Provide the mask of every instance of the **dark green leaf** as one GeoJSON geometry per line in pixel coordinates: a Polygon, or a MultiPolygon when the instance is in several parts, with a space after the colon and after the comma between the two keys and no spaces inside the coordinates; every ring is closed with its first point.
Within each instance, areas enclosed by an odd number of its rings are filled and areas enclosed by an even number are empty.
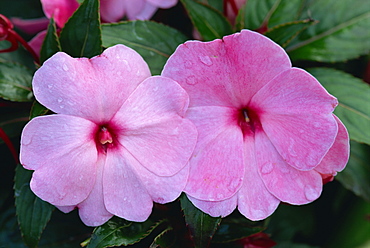
{"type": "Polygon", "coordinates": [[[217,230],[211,242],[220,243],[224,243],[241,239],[262,231],[266,229],[265,223],[264,221],[254,222],[247,219],[239,213],[237,214],[233,213],[233,214],[223,219],[221,225],[217,230]]]}
{"type": "Polygon", "coordinates": [[[370,5],[368,1],[364,0],[330,0],[324,1],[314,0],[306,9],[302,18],[308,17],[308,13],[314,19],[319,21],[319,23],[310,27],[300,34],[298,38],[287,49],[292,59],[311,60],[326,62],[332,62],[343,61],[357,57],[363,54],[369,53],[370,49],[370,34],[369,30],[370,22],[370,5]]]}
{"type": "Polygon", "coordinates": [[[359,79],[341,71],[325,68],[315,68],[309,70],[323,85],[331,94],[338,98],[339,104],[334,112],[342,121],[347,128],[351,139],[360,142],[370,144],[370,134],[369,130],[370,124],[370,86],[359,79]]]}
{"type": "Polygon", "coordinates": [[[223,14],[211,7],[203,4],[197,1],[191,0],[181,0],[181,1],[186,9],[193,24],[196,28],[205,41],[208,41],[223,37],[223,36],[231,34],[233,32],[232,27],[230,23],[223,14]]]}
{"type": "Polygon", "coordinates": [[[56,25],[53,18],[51,18],[50,21],[45,39],[44,40],[40,53],[40,59],[41,63],[42,63],[54,54],[60,50],[59,38],[58,38],[56,30],[56,25]]]}
{"type": "Polygon", "coordinates": [[[30,115],[30,119],[31,119],[38,116],[45,115],[49,110],[38,102],[36,101],[34,101],[34,102],[31,109],[30,115]]]}
{"type": "Polygon", "coordinates": [[[335,177],[348,189],[352,191],[357,195],[361,197],[370,202],[370,151],[370,147],[364,144],[360,144],[356,142],[351,142],[351,152],[349,161],[345,169],[335,177]]]}
{"type": "Polygon", "coordinates": [[[99,0],[85,0],[76,11],[74,14],[65,25],[62,31],[60,36],[60,40],[61,46],[63,51],[74,57],[86,57],[90,58],[94,56],[98,55],[102,52],[102,48],[101,31],[100,25],[99,4],[99,0]]]}
{"type": "Polygon", "coordinates": [[[32,72],[24,66],[15,63],[7,62],[0,62],[0,97],[9,100],[14,101],[18,101],[22,102],[31,101],[33,95],[31,90],[32,76],[32,72]]]}
{"type": "Polygon", "coordinates": [[[223,7],[224,1],[222,0],[201,0],[200,2],[208,5],[219,11],[221,13],[223,13],[223,7]]]}
{"type": "Polygon", "coordinates": [[[16,212],[18,217],[18,221],[22,234],[24,242],[26,243],[28,247],[36,247],[40,239],[43,230],[50,219],[54,207],[48,203],[43,201],[33,194],[29,186],[29,183],[32,175],[32,171],[25,170],[21,165],[18,165],[16,169],[15,182],[14,188],[15,192],[15,196],[16,212]]]}
{"type": "Polygon", "coordinates": [[[174,52],[178,45],[186,41],[188,39],[181,33],[174,29],[158,23],[147,21],[133,21],[131,22],[124,22],[116,24],[108,24],[102,25],[103,47],[109,47],[118,44],[123,44],[137,51],[144,59],[148,64],[151,70],[152,74],[156,75],[160,74],[169,56],[174,52]]]}
{"type": "Polygon", "coordinates": [[[121,219],[117,217],[113,217],[113,218],[101,226],[95,228],[93,234],[87,248],[100,248],[118,246],[125,245],[130,245],[138,242],[150,234],[154,229],[160,225],[163,221],[154,222],[148,219],[147,221],[143,222],[131,222],[121,219]]]}
{"type": "Polygon", "coordinates": [[[196,248],[204,248],[208,247],[211,240],[221,221],[221,218],[216,218],[212,217],[198,209],[191,203],[184,193],[180,198],[181,203],[181,207],[184,213],[186,223],[189,228],[196,248]]]}
{"type": "Polygon", "coordinates": [[[246,4],[240,10],[236,19],[236,26],[238,30],[244,29],[245,28],[253,30],[260,28],[263,24],[270,28],[279,25],[299,20],[298,17],[303,4],[304,0],[292,0],[288,1],[280,0],[248,0],[246,4]]]}
{"type": "Polygon", "coordinates": [[[301,32],[308,27],[313,24],[316,23],[315,21],[310,19],[309,19],[304,20],[291,22],[276,26],[268,30],[265,34],[266,36],[270,38],[283,47],[286,47],[292,40],[294,38],[301,32]]]}
{"type": "Polygon", "coordinates": [[[176,233],[174,233],[174,230],[170,227],[168,227],[168,228],[161,232],[154,240],[150,247],[151,248],[167,248],[174,247],[174,245],[176,241],[176,233]]]}

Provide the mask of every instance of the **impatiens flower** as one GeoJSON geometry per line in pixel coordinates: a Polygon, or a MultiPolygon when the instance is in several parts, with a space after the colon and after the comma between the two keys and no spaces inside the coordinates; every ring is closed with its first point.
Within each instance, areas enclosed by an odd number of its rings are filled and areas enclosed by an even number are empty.
{"type": "Polygon", "coordinates": [[[42,199],[58,207],[63,211],[67,212],[77,207],[82,220],[86,225],[95,226],[102,224],[114,215],[133,221],[145,221],[151,213],[153,202],[166,203],[175,200],[180,194],[185,186],[189,171],[188,160],[195,146],[197,134],[195,126],[184,117],[189,101],[187,93],[173,80],[159,76],[151,77],[147,64],[135,51],[122,45],[117,45],[106,50],[100,55],[91,59],[83,58],[72,58],[67,54],[59,52],[44,63],[34,76],[32,84],[36,100],[57,114],[33,118],[24,128],[21,139],[20,161],[24,167],[34,171],[30,185],[33,192],[42,199]]]}
{"type": "Polygon", "coordinates": [[[188,183],[184,190],[195,205],[205,212],[213,216],[226,216],[238,206],[239,211],[250,220],[261,220],[272,214],[280,202],[285,202],[298,205],[311,202],[321,195],[323,181],[328,174],[333,175],[344,168],[349,156],[349,141],[346,129],[337,117],[332,114],[338,100],[328,93],[313,76],[301,69],[292,68],[289,57],[282,48],[264,36],[248,30],[244,30],[239,33],[209,42],[190,41],[178,47],[165,66],[162,76],[174,79],[187,91],[190,97],[189,109],[186,116],[194,122],[198,130],[198,141],[190,162],[190,171],[188,183]]]}

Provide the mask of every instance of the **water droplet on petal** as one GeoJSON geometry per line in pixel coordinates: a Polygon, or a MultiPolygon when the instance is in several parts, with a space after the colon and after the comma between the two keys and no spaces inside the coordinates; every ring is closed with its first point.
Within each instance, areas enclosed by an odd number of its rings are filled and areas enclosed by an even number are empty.
{"type": "Polygon", "coordinates": [[[64,108],[64,105],[62,105],[58,106],[62,109],[64,108]]]}
{"type": "Polygon", "coordinates": [[[305,196],[307,200],[311,201],[315,200],[319,197],[320,193],[321,192],[319,192],[311,186],[307,186],[309,185],[305,186],[304,191],[305,196]]]}
{"type": "Polygon", "coordinates": [[[51,85],[50,83],[47,87],[50,89],[53,87],[52,83],[51,85]]]}
{"type": "Polygon", "coordinates": [[[30,135],[26,135],[22,136],[22,141],[21,139],[22,145],[29,145],[32,141],[32,136],[30,135]]]}
{"type": "Polygon", "coordinates": [[[211,66],[213,63],[210,57],[208,56],[199,56],[199,58],[203,64],[208,65],[206,66],[211,66]]]}
{"type": "Polygon", "coordinates": [[[126,66],[127,67],[127,71],[131,71],[131,68],[127,60],[123,60],[123,62],[126,66]]]}
{"type": "Polygon", "coordinates": [[[292,156],[296,157],[297,155],[296,151],[295,150],[295,143],[294,139],[290,138],[290,143],[288,149],[289,152],[291,156],[292,156]]]}
{"type": "Polygon", "coordinates": [[[62,98],[58,98],[57,102],[58,100],[58,103],[60,103],[64,100],[62,98]]]}
{"type": "Polygon", "coordinates": [[[190,77],[186,78],[186,83],[190,85],[196,85],[197,84],[197,80],[195,76],[188,76],[190,77]]]}
{"type": "Polygon", "coordinates": [[[157,86],[153,88],[153,90],[155,93],[158,89],[158,86],[157,86]]]}
{"type": "Polygon", "coordinates": [[[274,167],[272,163],[267,163],[262,166],[261,171],[263,174],[267,174],[271,173],[274,167]]]}
{"type": "Polygon", "coordinates": [[[185,63],[185,68],[190,69],[192,68],[193,64],[191,61],[187,60],[188,61],[185,61],[184,65],[185,63]]]}
{"type": "Polygon", "coordinates": [[[67,64],[64,64],[63,66],[63,70],[66,71],[70,70],[69,69],[69,66],[68,68],[67,64]]]}

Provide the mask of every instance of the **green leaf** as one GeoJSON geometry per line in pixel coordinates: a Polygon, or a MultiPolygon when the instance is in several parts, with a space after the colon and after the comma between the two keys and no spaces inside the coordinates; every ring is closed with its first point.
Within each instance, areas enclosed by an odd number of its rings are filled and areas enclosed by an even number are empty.
{"type": "Polygon", "coordinates": [[[211,7],[194,0],[181,0],[181,1],[186,9],[193,24],[196,28],[205,41],[208,41],[223,37],[223,36],[231,34],[233,32],[232,27],[230,23],[223,14],[211,7]]]}
{"type": "Polygon", "coordinates": [[[26,102],[31,101],[33,95],[31,89],[32,73],[29,69],[24,66],[20,64],[9,62],[4,62],[0,61],[0,97],[4,98],[4,99],[13,101],[26,102]]]}
{"type": "Polygon", "coordinates": [[[181,198],[180,196],[181,207],[184,213],[186,223],[188,226],[196,248],[205,248],[209,246],[210,241],[218,227],[221,221],[220,217],[216,218],[212,217],[195,207],[189,200],[185,194],[182,194],[181,198]]]}
{"type": "Polygon", "coordinates": [[[256,222],[246,219],[245,217],[238,213],[237,214],[233,213],[233,214],[223,219],[221,224],[217,230],[211,242],[218,243],[224,243],[233,241],[241,239],[262,231],[266,229],[266,221],[260,221],[256,222]]]}
{"type": "Polygon", "coordinates": [[[51,18],[48,27],[46,36],[43,42],[42,47],[40,53],[40,59],[41,63],[42,63],[50,57],[57,52],[61,50],[60,47],[59,40],[56,29],[56,25],[53,18],[51,18]]]}
{"type": "Polygon", "coordinates": [[[101,30],[100,25],[99,4],[99,0],[85,0],[76,11],[72,17],[68,21],[65,25],[60,35],[60,40],[61,46],[63,51],[74,57],[86,57],[90,58],[97,55],[101,54],[102,50],[101,30]]]}
{"type": "Polygon", "coordinates": [[[223,11],[223,7],[224,1],[222,0],[201,0],[200,2],[208,5],[212,7],[222,13],[223,11]]]}
{"type": "Polygon", "coordinates": [[[175,247],[176,237],[176,233],[174,233],[174,231],[172,227],[169,227],[164,230],[158,235],[156,237],[152,243],[150,247],[151,248],[164,248],[175,247]]]}
{"type": "Polygon", "coordinates": [[[248,29],[255,30],[259,28],[264,24],[271,28],[272,27],[286,23],[292,22],[300,19],[298,19],[304,0],[292,0],[288,1],[280,0],[248,0],[246,4],[240,9],[238,15],[236,19],[236,26],[238,30],[246,28],[248,29]]]}
{"type": "Polygon", "coordinates": [[[351,142],[351,151],[349,161],[345,169],[336,176],[336,179],[340,181],[344,186],[346,188],[352,191],[357,195],[362,197],[370,203],[370,163],[369,165],[370,157],[370,147],[364,144],[360,144],[356,142],[351,142]]]}
{"type": "Polygon", "coordinates": [[[268,30],[265,34],[265,35],[273,40],[281,46],[286,47],[292,40],[294,38],[301,32],[307,28],[311,25],[316,23],[315,21],[310,19],[305,19],[307,20],[303,20],[286,23],[274,27],[268,30]]]}
{"type": "Polygon", "coordinates": [[[103,47],[109,47],[118,44],[123,44],[137,51],[144,59],[148,64],[151,70],[152,74],[157,75],[161,73],[163,67],[170,55],[174,52],[178,45],[186,41],[187,37],[175,29],[169,27],[158,23],[147,21],[133,21],[129,22],[123,22],[115,24],[106,24],[102,25],[103,47]]]}
{"type": "Polygon", "coordinates": [[[38,102],[36,101],[34,101],[34,102],[31,109],[30,115],[30,119],[34,119],[33,118],[38,116],[45,115],[49,110],[38,102]]]}
{"type": "Polygon", "coordinates": [[[341,120],[347,128],[351,139],[360,142],[370,144],[370,134],[369,130],[370,124],[370,86],[359,79],[354,77],[351,75],[334,69],[324,68],[314,68],[309,70],[331,94],[338,98],[339,104],[334,112],[341,120]]]}
{"type": "Polygon", "coordinates": [[[315,0],[305,9],[303,19],[309,12],[313,19],[318,20],[318,24],[310,27],[299,35],[298,39],[286,49],[293,60],[314,60],[324,62],[334,62],[343,61],[357,57],[361,55],[369,53],[370,49],[370,34],[369,30],[370,22],[370,5],[368,1],[364,0],[331,0],[323,1],[315,0]]]}
{"type": "Polygon", "coordinates": [[[131,222],[121,219],[117,217],[113,217],[113,218],[101,226],[95,228],[93,234],[87,248],[100,248],[118,246],[125,245],[125,246],[133,244],[138,242],[147,236],[157,227],[165,221],[154,222],[148,219],[147,221],[143,222],[131,222]]]}
{"type": "Polygon", "coordinates": [[[15,181],[14,188],[15,192],[15,196],[16,212],[18,217],[18,221],[24,241],[29,248],[36,247],[40,239],[42,233],[46,225],[50,219],[54,207],[48,203],[43,201],[33,194],[29,186],[29,183],[32,175],[32,171],[25,170],[21,165],[18,165],[16,169],[15,181]]]}

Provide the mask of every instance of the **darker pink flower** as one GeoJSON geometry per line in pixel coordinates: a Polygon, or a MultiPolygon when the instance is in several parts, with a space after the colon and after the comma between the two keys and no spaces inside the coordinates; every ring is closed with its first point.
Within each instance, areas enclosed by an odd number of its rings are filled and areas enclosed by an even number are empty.
{"type": "Polygon", "coordinates": [[[85,224],[92,226],[100,225],[114,215],[133,221],[144,221],[151,213],[153,202],[166,203],[175,200],[183,190],[188,176],[188,160],[195,146],[197,133],[193,124],[184,117],[189,101],[187,93],[173,80],[159,76],[151,77],[147,64],[135,51],[122,45],[118,45],[105,50],[101,55],[91,59],[83,58],[72,58],[64,53],[58,53],[45,62],[35,74],[33,81],[33,88],[36,99],[57,114],[34,118],[27,124],[22,133],[20,159],[24,167],[34,171],[30,185],[33,192],[42,199],[56,205],[63,211],[67,212],[77,207],[81,218],[85,224]]]}
{"type": "Polygon", "coordinates": [[[333,113],[337,100],[326,91],[315,78],[304,70],[292,67],[288,56],[282,48],[264,36],[248,30],[244,30],[238,33],[210,42],[189,41],[179,47],[169,59],[162,73],[163,76],[175,79],[190,95],[190,103],[187,117],[193,121],[197,127],[199,135],[197,144],[190,162],[190,171],[188,183],[184,190],[195,205],[205,212],[213,216],[226,216],[238,206],[239,211],[249,219],[256,220],[264,219],[274,212],[280,202],[285,202],[298,205],[311,202],[320,196],[322,188],[322,178],[328,174],[334,175],[345,167],[349,154],[349,142],[346,128],[333,113]]]}

